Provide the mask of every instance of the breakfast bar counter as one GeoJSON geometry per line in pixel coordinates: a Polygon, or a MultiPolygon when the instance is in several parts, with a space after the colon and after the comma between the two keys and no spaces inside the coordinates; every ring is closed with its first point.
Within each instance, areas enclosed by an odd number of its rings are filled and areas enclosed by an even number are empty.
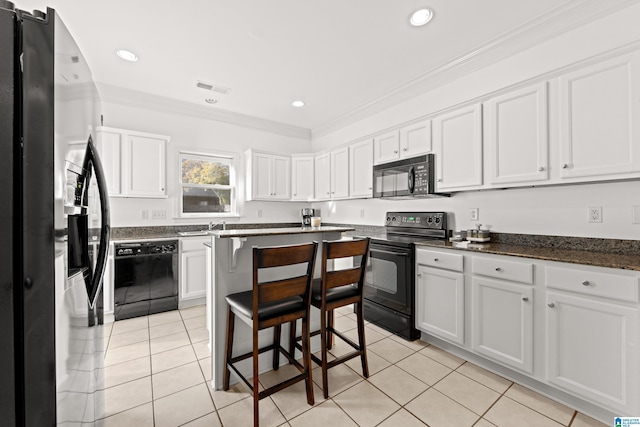
{"type": "MultiPolygon", "coordinates": [[[[300,244],[317,241],[319,245],[315,268],[315,276],[320,277],[320,264],[323,240],[340,240],[343,232],[354,231],[352,227],[319,226],[321,227],[294,227],[218,230],[210,232],[210,241],[206,243],[207,251],[207,324],[210,336],[209,343],[212,356],[212,388],[217,389],[221,388],[223,367],[227,309],[225,297],[230,294],[252,289],[252,277],[253,273],[252,250],[254,246],[274,246],[300,244]]],[[[237,322],[235,327],[234,352],[245,352],[251,350],[251,329],[242,322],[237,322]]],[[[259,366],[265,370],[270,369],[272,353],[267,352],[260,355],[259,366]]],[[[273,339],[272,329],[266,329],[259,333],[260,346],[265,345],[273,339]]],[[[251,358],[237,365],[243,374],[251,375],[251,358]]],[[[312,330],[319,326],[319,317],[312,320],[312,330]]],[[[282,337],[289,337],[286,325],[282,332],[282,337]]],[[[232,374],[232,383],[236,380],[232,374]]]]}

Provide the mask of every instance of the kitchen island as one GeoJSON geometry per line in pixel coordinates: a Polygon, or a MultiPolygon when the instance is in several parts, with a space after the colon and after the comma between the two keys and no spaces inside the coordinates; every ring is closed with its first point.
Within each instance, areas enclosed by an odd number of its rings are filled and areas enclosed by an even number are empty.
{"type": "MultiPolygon", "coordinates": [[[[212,356],[212,388],[221,389],[223,368],[226,325],[226,304],[225,297],[230,294],[252,289],[252,247],[257,246],[276,246],[307,243],[313,241],[320,243],[316,260],[315,276],[320,277],[321,244],[323,240],[339,240],[344,232],[355,230],[349,227],[320,226],[322,227],[296,227],[224,230],[212,231],[210,240],[207,244],[207,271],[206,275],[207,289],[207,324],[210,336],[209,345],[212,356]]],[[[243,322],[236,322],[234,341],[234,354],[240,354],[251,350],[251,328],[243,322]]],[[[259,365],[262,372],[271,369],[272,352],[267,352],[260,355],[259,365]]],[[[273,338],[272,328],[259,332],[260,347],[268,344],[273,338]]],[[[239,369],[249,377],[252,369],[250,358],[237,365],[239,369]]],[[[312,311],[312,330],[318,328],[319,322],[318,313],[312,311]]],[[[282,330],[283,341],[287,339],[288,335],[287,325],[282,330]]],[[[236,380],[232,373],[232,383],[236,380]]]]}

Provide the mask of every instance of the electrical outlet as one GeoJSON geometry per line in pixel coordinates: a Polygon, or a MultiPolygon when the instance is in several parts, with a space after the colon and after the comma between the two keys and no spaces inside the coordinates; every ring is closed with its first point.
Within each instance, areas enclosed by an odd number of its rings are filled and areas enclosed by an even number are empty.
{"type": "Polygon", "coordinates": [[[365,209],[360,209],[360,218],[364,218],[365,216],[365,209]]]}
{"type": "Polygon", "coordinates": [[[166,219],[166,210],[152,210],[152,219],[156,220],[157,219],[166,219]]]}
{"type": "Polygon", "coordinates": [[[145,220],[149,219],[149,211],[146,209],[142,209],[140,212],[140,218],[144,220],[145,220]]]}
{"type": "Polygon", "coordinates": [[[602,207],[598,206],[599,207],[589,207],[588,210],[588,222],[591,223],[601,223],[603,222],[602,217],[602,207]]]}
{"type": "Polygon", "coordinates": [[[475,221],[479,220],[479,208],[471,208],[470,210],[470,214],[469,218],[471,221],[475,221]]]}

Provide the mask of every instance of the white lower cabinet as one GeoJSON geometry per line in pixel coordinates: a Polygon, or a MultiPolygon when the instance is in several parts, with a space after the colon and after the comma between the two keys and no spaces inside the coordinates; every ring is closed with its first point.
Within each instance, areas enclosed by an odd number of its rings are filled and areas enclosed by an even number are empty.
{"type": "Polygon", "coordinates": [[[184,301],[200,298],[204,299],[206,295],[206,250],[204,243],[210,240],[210,237],[198,238],[192,237],[180,240],[180,276],[179,285],[180,289],[179,298],[180,304],[184,301]]]}
{"type": "Polygon", "coordinates": [[[533,367],[533,291],[531,286],[522,285],[488,279],[480,277],[474,277],[472,283],[472,347],[474,351],[514,368],[531,374],[533,367]]]}
{"type": "Polygon", "coordinates": [[[640,310],[593,299],[556,292],[548,292],[546,301],[547,305],[547,377],[549,382],[567,391],[619,411],[623,414],[639,414],[640,404],[638,362],[638,328],[640,310]]]}
{"type": "Polygon", "coordinates": [[[416,269],[416,328],[457,344],[464,345],[464,275],[462,271],[462,255],[456,255],[446,254],[434,251],[418,250],[416,257],[417,262],[416,269]],[[450,257],[452,262],[444,264],[460,271],[453,271],[441,268],[429,267],[443,259],[449,261],[450,257]]]}
{"type": "Polygon", "coordinates": [[[428,341],[442,340],[440,345],[453,351],[457,347],[473,361],[490,369],[498,364],[503,375],[514,378],[525,385],[560,401],[564,401],[580,411],[604,420],[617,416],[637,416],[640,412],[640,272],[489,254],[478,254],[448,249],[424,249],[419,246],[416,251],[416,326],[428,341]]]}
{"type": "Polygon", "coordinates": [[[547,287],[545,312],[546,322],[546,373],[548,382],[562,389],[623,414],[630,415],[640,413],[640,307],[638,303],[639,276],[632,272],[559,264],[547,267],[545,281],[547,287]]]}

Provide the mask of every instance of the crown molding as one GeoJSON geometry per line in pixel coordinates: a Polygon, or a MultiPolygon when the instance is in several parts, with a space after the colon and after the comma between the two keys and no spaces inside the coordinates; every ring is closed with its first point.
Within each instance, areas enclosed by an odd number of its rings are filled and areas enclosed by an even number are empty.
{"type": "Polygon", "coordinates": [[[191,103],[116,86],[102,83],[97,83],[100,100],[129,107],[143,108],[154,111],[185,115],[221,122],[255,129],[289,137],[311,141],[311,130],[306,128],[286,124],[235,112],[223,110],[218,108],[198,105],[191,103]]]}
{"type": "Polygon", "coordinates": [[[312,139],[327,135],[361,120],[432,90],[508,57],[603,17],[609,15],[633,4],[637,4],[637,0],[574,0],[561,6],[493,39],[479,48],[464,55],[451,62],[427,72],[397,88],[371,100],[344,114],[324,124],[311,129],[312,139]]]}

